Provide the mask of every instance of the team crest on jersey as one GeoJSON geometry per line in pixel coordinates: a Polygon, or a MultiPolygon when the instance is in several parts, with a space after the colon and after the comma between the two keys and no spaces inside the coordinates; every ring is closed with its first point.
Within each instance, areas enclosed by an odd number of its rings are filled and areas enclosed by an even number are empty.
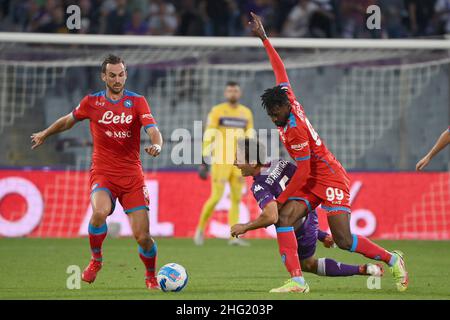
{"type": "Polygon", "coordinates": [[[123,104],[125,106],[123,107],[130,108],[134,105],[133,104],[132,101],[130,99],[126,99],[128,100],[125,100],[123,104]]]}

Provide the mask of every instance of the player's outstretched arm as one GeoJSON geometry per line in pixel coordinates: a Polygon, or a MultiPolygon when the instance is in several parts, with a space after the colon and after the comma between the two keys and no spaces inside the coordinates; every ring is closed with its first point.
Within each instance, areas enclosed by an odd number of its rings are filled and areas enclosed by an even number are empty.
{"type": "Polygon", "coordinates": [[[42,131],[35,133],[31,134],[31,140],[33,144],[31,149],[34,149],[43,144],[46,138],[52,135],[71,129],[75,125],[76,121],[71,113],[70,113],[60,118],[51,125],[46,129],[42,131]]]}
{"type": "Polygon", "coordinates": [[[423,170],[428,164],[435,155],[437,154],[450,143],[450,128],[449,128],[442,133],[433,147],[426,156],[419,161],[416,165],[416,170],[419,171],[423,170]]]}
{"type": "Polygon", "coordinates": [[[273,70],[275,74],[276,80],[277,85],[283,83],[290,83],[288,78],[287,73],[282,60],[276,51],[271,44],[266,34],[260,17],[252,12],[251,13],[252,18],[249,24],[251,25],[253,33],[261,39],[265,47],[271,63],[273,70]]]}
{"type": "Polygon", "coordinates": [[[161,152],[161,150],[163,142],[162,136],[159,130],[156,126],[153,126],[146,129],[146,132],[150,138],[152,145],[150,146],[145,148],[145,151],[150,155],[154,157],[157,157],[161,152]]]}
{"type": "Polygon", "coordinates": [[[236,224],[231,227],[231,236],[236,237],[245,233],[250,230],[258,229],[260,228],[264,228],[276,223],[278,220],[278,211],[276,202],[272,201],[267,204],[264,208],[260,216],[256,219],[247,223],[243,224],[236,224]]]}

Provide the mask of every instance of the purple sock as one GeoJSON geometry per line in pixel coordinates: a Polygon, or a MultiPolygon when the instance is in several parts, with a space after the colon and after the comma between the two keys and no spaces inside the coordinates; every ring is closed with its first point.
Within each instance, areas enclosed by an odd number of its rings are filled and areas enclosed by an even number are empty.
{"type": "Polygon", "coordinates": [[[319,258],[318,263],[317,274],[321,276],[328,276],[332,277],[343,276],[347,276],[360,275],[359,269],[359,265],[349,265],[338,262],[332,259],[326,258],[319,258]]]}

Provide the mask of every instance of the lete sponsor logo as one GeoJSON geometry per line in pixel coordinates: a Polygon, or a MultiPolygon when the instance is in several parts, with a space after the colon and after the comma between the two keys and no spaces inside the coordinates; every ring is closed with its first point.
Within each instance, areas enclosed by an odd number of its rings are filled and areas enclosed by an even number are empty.
{"type": "Polygon", "coordinates": [[[123,112],[119,115],[114,115],[113,111],[108,111],[103,114],[103,115],[102,119],[98,120],[99,123],[108,124],[112,124],[110,123],[116,124],[120,123],[121,124],[125,124],[123,123],[129,124],[132,122],[133,116],[131,115],[127,115],[123,112]]]}

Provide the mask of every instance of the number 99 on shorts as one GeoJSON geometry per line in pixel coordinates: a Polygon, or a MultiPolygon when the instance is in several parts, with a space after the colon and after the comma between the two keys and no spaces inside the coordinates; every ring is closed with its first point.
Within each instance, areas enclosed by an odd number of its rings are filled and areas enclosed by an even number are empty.
{"type": "Polygon", "coordinates": [[[327,200],[331,202],[336,200],[341,201],[344,199],[344,193],[341,189],[329,187],[326,190],[326,194],[327,200]]]}

